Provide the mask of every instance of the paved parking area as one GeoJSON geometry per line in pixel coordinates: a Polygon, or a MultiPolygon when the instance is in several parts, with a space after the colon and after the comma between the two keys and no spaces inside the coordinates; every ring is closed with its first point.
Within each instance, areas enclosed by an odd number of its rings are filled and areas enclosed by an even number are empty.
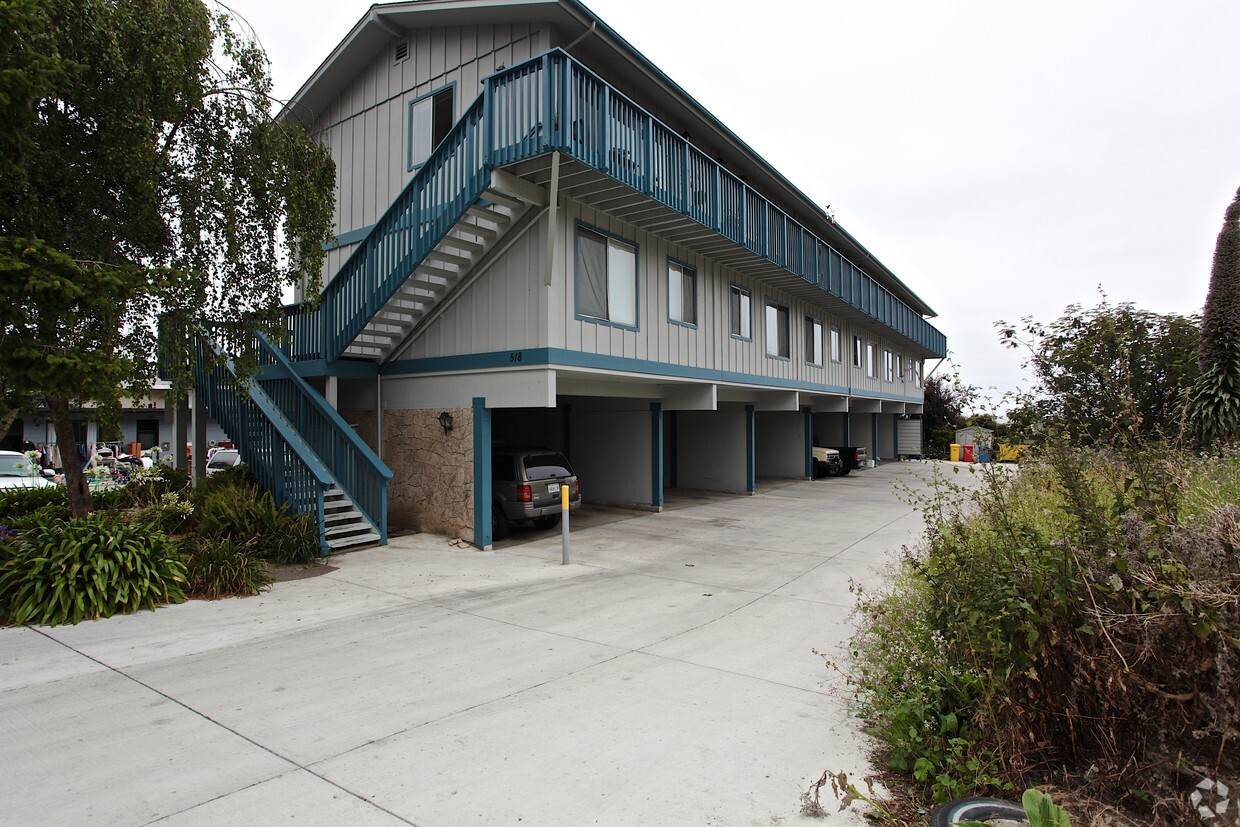
{"type": "MultiPolygon", "coordinates": [[[[561,567],[558,533],[487,553],[451,547],[444,538],[419,534],[333,560],[334,572],[283,583],[258,597],[188,604],[73,627],[0,629],[0,823],[27,825],[210,825],[292,823],[303,825],[691,825],[765,825],[820,822],[800,817],[798,795],[826,769],[860,772],[866,767],[864,738],[845,708],[839,685],[812,650],[830,651],[848,637],[849,579],[877,584],[881,567],[920,531],[920,516],[892,492],[895,484],[923,485],[932,465],[895,463],[840,479],[770,484],[753,497],[701,497],[660,514],[641,513],[572,531],[574,565],[561,567]]],[[[861,824],[856,815],[841,815],[831,824],[861,824]]]]}

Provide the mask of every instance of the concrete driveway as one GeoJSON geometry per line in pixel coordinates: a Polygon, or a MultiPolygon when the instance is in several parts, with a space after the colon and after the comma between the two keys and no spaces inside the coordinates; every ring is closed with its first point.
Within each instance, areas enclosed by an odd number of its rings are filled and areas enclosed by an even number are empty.
{"type": "MultiPolygon", "coordinates": [[[[222,825],[226,824],[415,825],[757,825],[822,823],[800,817],[798,795],[825,770],[865,771],[865,740],[846,710],[838,683],[812,650],[831,651],[848,637],[849,579],[877,583],[876,571],[920,531],[920,516],[892,492],[895,483],[923,484],[931,465],[894,463],[839,479],[761,484],[759,495],[734,498],[685,496],[672,511],[638,515],[572,532],[574,565],[561,567],[558,535],[488,553],[456,548],[431,534],[400,538],[387,547],[344,555],[323,575],[279,584],[259,597],[182,605],[73,627],[0,629],[0,823],[20,825],[222,825]]],[[[831,824],[861,824],[857,815],[841,815],[831,824]]]]}

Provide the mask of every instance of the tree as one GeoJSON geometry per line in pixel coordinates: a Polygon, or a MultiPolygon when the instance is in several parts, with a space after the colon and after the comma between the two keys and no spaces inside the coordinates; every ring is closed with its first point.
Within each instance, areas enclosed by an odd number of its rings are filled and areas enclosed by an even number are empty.
{"type": "Polygon", "coordinates": [[[1026,316],[1019,326],[997,321],[1001,342],[1010,347],[1027,347],[1031,355],[1024,366],[1033,372],[1034,386],[1008,418],[1037,433],[1065,437],[1087,445],[1121,445],[1133,440],[1173,434],[1178,430],[1183,389],[1195,381],[1199,319],[1175,314],[1162,315],[1136,308],[1132,303],[1108,304],[1105,295],[1098,306],[1086,310],[1071,304],[1060,318],[1046,325],[1026,316]]]}
{"type": "Polygon", "coordinates": [[[971,397],[974,389],[964,385],[956,376],[941,375],[928,377],[924,383],[923,418],[923,450],[927,456],[948,456],[950,444],[955,441],[955,431],[965,425],[964,409],[971,397]]]}
{"type": "Polygon", "coordinates": [[[0,0],[0,45],[7,67],[0,75],[0,146],[6,153],[0,171],[0,269],[4,277],[0,320],[0,376],[6,389],[20,389],[12,404],[49,407],[62,450],[73,512],[80,515],[90,510],[89,492],[81,476],[68,409],[91,402],[105,421],[116,416],[122,395],[141,399],[156,377],[156,318],[171,319],[179,337],[165,337],[164,346],[174,348],[174,397],[186,391],[192,333],[210,325],[213,337],[235,351],[259,329],[277,334],[283,327],[281,296],[284,286],[317,279],[334,206],[334,165],[295,121],[272,118],[268,62],[259,44],[230,14],[195,0],[0,0]]]}
{"type": "Polygon", "coordinates": [[[1199,377],[1186,396],[1185,429],[1203,448],[1240,440],[1240,190],[1225,213],[1223,226],[1218,236],[1204,311],[1198,353],[1199,377]]]}

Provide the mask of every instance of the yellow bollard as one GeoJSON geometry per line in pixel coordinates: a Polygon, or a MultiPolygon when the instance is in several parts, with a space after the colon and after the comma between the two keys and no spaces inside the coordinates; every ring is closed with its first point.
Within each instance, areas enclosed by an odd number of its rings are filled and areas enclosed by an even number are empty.
{"type": "Polygon", "coordinates": [[[566,483],[561,485],[562,531],[562,565],[568,565],[570,561],[569,530],[569,519],[570,515],[569,506],[569,487],[566,483]]]}

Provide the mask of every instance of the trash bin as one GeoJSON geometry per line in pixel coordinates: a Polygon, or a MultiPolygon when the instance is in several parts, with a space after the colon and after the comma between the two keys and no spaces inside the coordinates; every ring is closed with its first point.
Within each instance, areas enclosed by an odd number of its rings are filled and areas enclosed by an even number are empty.
{"type": "Polygon", "coordinates": [[[961,458],[961,445],[954,443],[950,445],[950,461],[955,462],[959,462],[961,458]]]}
{"type": "Polygon", "coordinates": [[[970,463],[975,461],[975,446],[970,444],[961,446],[961,454],[960,461],[970,463]]]}

